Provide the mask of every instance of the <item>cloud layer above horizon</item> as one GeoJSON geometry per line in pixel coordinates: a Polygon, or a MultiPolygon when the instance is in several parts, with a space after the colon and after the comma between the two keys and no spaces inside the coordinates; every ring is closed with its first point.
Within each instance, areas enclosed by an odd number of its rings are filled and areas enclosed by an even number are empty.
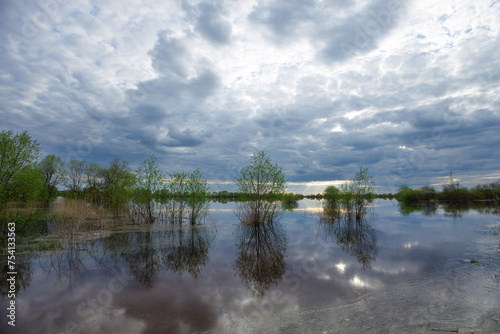
{"type": "Polygon", "coordinates": [[[41,143],[44,154],[58,154],[66,160],[75,159],[107,163],[114,157],[125,159],[134,167],[154,153],[167,171],[201,169],[209,180],[229,181],[253,151],[264,150],[282,166],[291,184],[352,178],[359,164],[368,167],[383,191],[392,191],[402,183],[416,186],[446,182],[450,172],[464,184],[487,183],[500,178],[500,43],[498,38],[500,13],[498,1],[457,1],[447,2],[390,0],[358,1],[295,0],[245,1],[132,1],[113,2],[52,0],[40,1],[6,1],[0,3],[0,56],[2,67],[0,78],[0,130],[27,131],[41,143]]]}

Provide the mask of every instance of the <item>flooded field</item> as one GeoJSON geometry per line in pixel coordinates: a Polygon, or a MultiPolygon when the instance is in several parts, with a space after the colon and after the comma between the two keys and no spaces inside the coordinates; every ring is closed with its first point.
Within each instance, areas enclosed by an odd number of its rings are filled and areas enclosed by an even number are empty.
{"type": "MultiPolygon", "coordinates": [[[[360,221],[331,221],[320,219],[321,202],[304,200],[295,211],[284,212],[280,220],[270,225],[242,225],[235,214],[235,203],[211,203],[211,212],[203,224],[160,224],[138,225],[117,221],[88,232],[77,245],[69,250],[49,250],[26,254],[18,259],[17,319],[15,329],[1,321],[1,333],[313,333],[393,333],[424,332],[433,328],[467,328],[480,325],[482,317],[500,311],[500,217],[498,208],[467,209],[442,206],[411,208],[401,208],[396,201],[375,200],[373,211],[360,221]]],[[[0,305],[5,311],[9,299],[3,296],[0,305]]],[[[499,322],[490,319],[492,329],[499,322]]]]}

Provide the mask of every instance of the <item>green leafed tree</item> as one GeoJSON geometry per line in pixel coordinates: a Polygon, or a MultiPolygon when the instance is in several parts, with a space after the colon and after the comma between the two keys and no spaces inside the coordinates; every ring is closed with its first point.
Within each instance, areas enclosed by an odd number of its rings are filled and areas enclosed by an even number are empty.
{"type": "Polygon", "coordinates": [[[38,165],[38,168],[44,177],[46,188],[46,192],[49,200],[55,198],[57,195],[57,187],[63,180],[65,176],[65,167],[63,162],[61,158],[53,154],[48,154],[50,155],[46,155],[38,165]]]}
{"type": "Polygon", "coordinates": [[[13,130],[5,130],[0,132],[0,203],[3,207],[9,199],[7,192],[9,183],[13,180],[15,176],[23,171],[27,168],[33,167],[40,155],[40,147],[38,142],[34,139],[25,131],[21,133],[14,133],[13,130]]]}
{"type": "Polygon", "coordinates": [[[334,186],[330,185],[325,188],[323,195],[324,202],[323,203],[323,211],[321,217],[324,220],[328,220],[333,221],[339,218],[341,212],[339,203],[342,197],[341,190],[334,186]]]}
{"type": "Polygon", "coordinates": [[[169,174],[169,179],[162,192],[161,201],[168,220],[171,222],[181,223],[186,215],[191,224],[194,224],[207,215],[209,208],[209,187],[206,179],[198,168],[197,169],[191,173],[182,171],[169,174]]]}
{"type": "Polygon", "coordinates": [[[332,185],[326,187],[323,194],[323,198],[327,200],[335,201],[339,199],[340,197],[340,190],[336,187],[332,185]]]}
{"type": "Polygon", "coordinates": [[[166,211],[170,221],[173,222],[177,222],[181,223],[184,215],[188,193],[188,182],[189,174],[183,171],[178,172],[170,173],[168,183],[166,186],[167,191],[169,194],[169,199],[166,203],[166,211]]]}
{"type": "Polygon", "coordinates": [[[110,162],[109,167],[101,170],[103,199],[102,200],[104,205],[113,211],[116,216],[122,211],[128,208],[136,182],[136,177],[131,170],[127,161],[116,158],[110,162]]]}
{"type": "Polygon", "coordinates": [[[272,161],[270,157],[263,151],[260,151],[253,154],[253,155],[244,167],[236,171],[236,175],[235,182],[239,192],[244,194],[244,199],[247,201],[241,203],[239,210],[240,210],[242,220],[254,223],[263,222],[272,222],[277,216],[280,210],[280,202],[277,200],[285,193],[286,187],[286,181],[282,168],[272,161]]]}
{"type": "Polygon", "coordinates": [[[437,196],[437,193],[435,188],[429,185],[425,185],[420,188],[420,192],[421,191],[423,195],[423,199],[426,200],[430,201],[431,200],[436,200],[437,196]]]}
{"type": "Polygon", "coordinates": [[[371,203],[374,197],[373,191],[376,184],[372,175],[368,173],[368,168],[364,168],[363,166],[359,166],[359,169],[352,180],[342,186],[343,200],[347,210],[356,214],[356,217],[360,217],[365,214],[368,203],[371,203]]]}
{"type": "Polygon", "coordinates": [[[159,192],[163,186],[165,176],[159,166],[157,157],[155,155],[151,155],[136,169],[137,185],[135,192],[134,200],[137,206],[138,212],[146,221],[153,222],[156,218],[154,214],[155,208],[155,197],[159,192]]]}
{"type": "Polygon", "coordinates": [[[205,216],[208,212],[208,199],[209,187],[206,179],[200,170],[196,168],[196,170],[189,174],[187,182],[187,205],[189,212],[189,219],[191,224],[195,223],[201,218],[205,216]]]}
{"type": "Polygon", "coordinates": [[[36,201],[41,198],[45,198],[47,196],[45,182],[43,175],[35,166],[30,165],[17,172],[7,186],[7,190],[9,201],[20,203],[27,203],[36,201]]]}

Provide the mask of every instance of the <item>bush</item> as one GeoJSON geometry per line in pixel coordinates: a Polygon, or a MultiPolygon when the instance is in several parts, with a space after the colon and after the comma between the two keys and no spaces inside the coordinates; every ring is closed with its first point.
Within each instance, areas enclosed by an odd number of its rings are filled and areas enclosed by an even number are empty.
{"type": "Polygon", "coordinates": [[[410,203],[422,201],[426,201],[437,200],[438,195],[436,191],[433,187],[427,185],[422,187],[418,189],[412,189],[406,185],[402,185],[399,190],[395,197],[398,201],[406,203],[410,203]]]}
{"type": "Polygon", "coordinates": [[[277,164],[272,162],[271,158],[264,152],[260,151],[253,154],[253,155],[244,167],[236,171],[235,183],[240,193],[243,193],[247,201],[239,204],[240,220],[253,223],[271,222],[278,217],[280,205],[279,200],[284,194],[286,187],[285,176],[281,167],[277,164]]]}
{"type": "Polygon", "coordinates": [[[458,182],[453,182],[451,183],[443,186],[443,190],[442,191],[439,195],[439,199],[442,200],[453,202],[466,202],[470,200],[471,199],[470,194],[468,189],[464,187],[461,187],[458,182]]]}
{"type": "Polygon", "coordinates": [[[328,200],[332,200],[334,201],[339,199],[341,195],[341,193],[339,189],[337,187],[333,186],[327,186],[324,191],[323,196],[324,199],[328,200]]]}

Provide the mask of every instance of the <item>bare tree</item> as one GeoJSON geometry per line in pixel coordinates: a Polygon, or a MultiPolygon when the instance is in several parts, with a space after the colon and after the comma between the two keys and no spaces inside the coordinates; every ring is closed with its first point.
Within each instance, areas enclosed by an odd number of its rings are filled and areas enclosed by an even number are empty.
{"type": "Polygon", "coordinates": [[[64,179],[64,184],[68,187],[71,192],[71,196],[78,199],[82,198],[82,194],[83,188],[85,181],[85,168],[86,164],[85,161],[71,160],[67,166],[67,171],[66,175],[64,179]]]}

